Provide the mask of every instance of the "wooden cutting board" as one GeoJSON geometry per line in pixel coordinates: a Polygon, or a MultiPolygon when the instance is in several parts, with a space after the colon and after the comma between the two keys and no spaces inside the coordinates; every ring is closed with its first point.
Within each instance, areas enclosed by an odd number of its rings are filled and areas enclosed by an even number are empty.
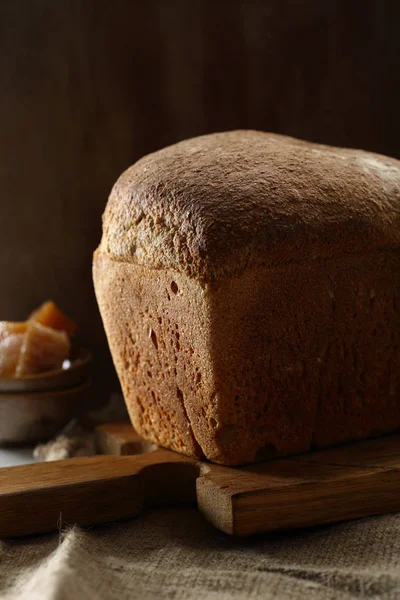
{"type": "Polygon", "coordinates": [[[400,434],[335,448],[238,468],[225,467],[198,461],[164,449],[158,449],[141,439],[128,424],[112,424],[99,427],[96,433],[98,448],[104,455],[0,469],[0,538],[10,537],[56,530],[67,525],[75,524],[86,526],[134,517],[147,506],[196,502],[204,517],[221,530],[233,535],[243,536],[256,533],[315,525],[400,510],[400,434]]]}

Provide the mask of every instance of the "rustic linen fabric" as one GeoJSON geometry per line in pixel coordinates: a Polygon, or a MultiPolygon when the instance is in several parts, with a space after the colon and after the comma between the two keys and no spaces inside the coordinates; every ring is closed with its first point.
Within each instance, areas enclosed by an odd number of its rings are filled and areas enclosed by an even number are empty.
{"type": "Polygon", "coordinates": [[[82,530],[75,527],[66,528],[62,533],[1,542],[0,550],[0,595],[1,599],[58,600],[123,600],[128,599],[153,600],[232,600],[251,599],[342,600],[351,598],[400,599],[400,514],[382,516],[292,533],[269,535],[243,540],[233,539],[217,531],[204,521],[193,507],[150,510],[129,522],[82,530]]]}

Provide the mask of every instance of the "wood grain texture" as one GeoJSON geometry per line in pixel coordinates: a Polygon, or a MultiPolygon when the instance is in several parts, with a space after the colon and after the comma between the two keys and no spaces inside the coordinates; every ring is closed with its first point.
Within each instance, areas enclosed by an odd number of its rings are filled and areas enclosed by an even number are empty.
{"type": "Polygon", "coordinates": [[[247,473],[241,469],[229,474],[218,473],[212,468],[210,474],[197,480],[197,499],[199,508],[215,526],[233,535],[248,535],[259,532],[302,527],[332,522],[398,510],[400,506],[400,470],[391,468],[357,467],[344,467],[327,464],[316,465],[294,459],[290,461],[278,461],[271,463],[271,467],[263,466],[258,473],[247,473]]]}
{"type": "Polygon", "coordinates": [[[0,538],[57,530],[66,525],[78,524],[85,526],[129,518],[138,514],[144,505],[151,505],[159,501],[166,503],[195,501],[195,480],[198,474],[198,467],[179,455],[167,451],[159,450],[153,453],[131,457],[104,456],[80,458],[0,469],[0,538]]]}
{"type": "MultiPolygon", "coordinates": [[[[0,319],[21,320],[46,297],[51,297],[80,323],[82,343],[94,351],[98,379],[113,372],[91,282],[92,253],[100,239],[101,217],[111,186],[120,173],[142,155],[187,137],[235,128],[252,128],[273,131],[331,144],[359,147],[400,157],[399,109],[400,83],[398,27],[400,4],[391,0],[364,0],[363,4],[342,1],[248,0],[148,0],[144,2],[96,0],[2,0],[0,7],[0,65],[2,76],[0,96],[0,278],[4,292],[0,297],[0,319]]],[[[105,389],[99,385],[99,398],[104,398],[105,389]]]]}
{"type": "Polygon", "coordinates": [[[239,468],[224,467],[194,460],[170,451],[150,448],[144,444],[130,426],[125,423],[99,426],[96,437],[99,448],[117,454],[0,469],[0,537],[10,537],[55,530],[66,525],[77,524],[85,526],[134,517],[146,507],[161,504],[197,502],[199,509],[209,521],[222,531],[236,536],[315,525],[400,510],[400,435],[386,437],[332,449],[239,468]],[[135,456],[118,456],[133,451],[135,456]]]}
{"type": "MultiPolygon", "coordinates": [[[[197,507],[211,523],[226,533],[241,536],[255,533],[315,525],[399,510],[400,506],[400,435],[374,439],[316,452],[311,452],[288,459],[283,459],[236,468],[224,467],[205,462],[199,463],[201,473],[196,482],[197,507]]],[[[133,440],[137,441],[138,436],[130,426],[125,424],[110,424],[99,427],[102,441],[108,439],[108,448],[112,446],[114,439],[114,449],[118,453],[118,447],[126,449],[133,440]]]]}

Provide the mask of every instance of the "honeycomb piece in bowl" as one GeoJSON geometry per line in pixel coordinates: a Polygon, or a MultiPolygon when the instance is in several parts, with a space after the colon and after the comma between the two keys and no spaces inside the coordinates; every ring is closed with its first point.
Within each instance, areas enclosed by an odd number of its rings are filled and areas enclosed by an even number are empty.
{"type": "Polygon", "coordinates": [[[10,322],[2,321],[0,324],[0,377],[6,378],[9,377],[14,377],[24,337],[27,327],[27,322],[10,322]]]}
{"type": "Polygon", "coordinates": [[[61,311],[53,301],[46,301],[29,316],[29,321],[33,321],[50,328],[60,331],[65,331],[69,337],[75,333],[77,327],[76,323],[61,311]]]}
{"type": "Polygon", "coordinates": [[[29,321],[27,327],[26,332],[23,337],[23,340],[15,372],[16,377],[27,376],[48,371],[55,369],[61,368],[64,360],[68,358],[70,350],[70,343],[68,335],[65,331],[61,331],[45,326],[38,322],[34,321],[29,321]]]}

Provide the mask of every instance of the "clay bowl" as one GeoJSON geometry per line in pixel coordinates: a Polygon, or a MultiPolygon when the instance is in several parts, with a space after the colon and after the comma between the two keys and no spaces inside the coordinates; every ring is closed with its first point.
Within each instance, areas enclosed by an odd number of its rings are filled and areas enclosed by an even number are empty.
{"type": "Polygon", "coordinates": [[[70,361],[70,366],[66,369],[60,369],[37,375],[18,378],[0,379],[0,445],[12,445],[31,444],[49,439],[58,433],[72,419],[79,416],[90,409],[89,389],[90,385],[89,371],[92,358],[91,353],[84,349],[74,352],[70,361]]]}
{"type": "Polygon", "coordinates": [[[0,445],[14,445],[31,444],[52,438],[75,417],[79,416],[90,408],[90,379],[86,379],[82,384],[65,389],[57,389],[49,391],[35,392],[21,392],[17,393],[5,392],[0,393],[0,445]]]}
{"type": "Polygon", "coordinates": [[[80,349],[73,354],[71,358],[71,366],[66,369],[59,369],[41,374],[17,378],[0,378],[0,394],[5,393],[23,393],[51,391],[75,387],[87,379],[89,372],[92,356],[88,350],[84,349],[80,349]]]}

